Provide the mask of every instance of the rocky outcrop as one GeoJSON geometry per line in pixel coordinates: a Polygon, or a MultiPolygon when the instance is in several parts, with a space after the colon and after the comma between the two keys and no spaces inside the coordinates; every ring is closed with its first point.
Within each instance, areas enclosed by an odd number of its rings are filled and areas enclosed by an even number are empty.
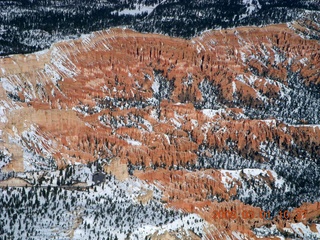
{"type": "Polygon", "coordinates": [[[121,163],[121,160],[118,158],[114,158],[110,160],[110,163],[106,163],[103,167],[104,172],[107,173],[112,173],[115,177],[117,179],[121,181],[122,181],[128,178],[129,177],[127,165],[126,163],[121,163]]]}
{"type": "MultiPolygon", "coordinates": [[[[15,144],[7,145],[8,138],[21,135],[24,131],[30,131],[31,125],[36,127],[39,135],[48,137],[54,146],[46,146],[49,155],[53,157],[60,167],[67,163],[91,161],[100,157],[116,156],[127,159],[132,163],[157,164],[178,164],[195,163],[197,159],[197,150],[200,144],[206,144],[214,148],[222,150],[228,149],[227,140],[235,142],[237,150],[243,157],[258,152],[261,142],[276,142],[278,146],[290,148],[291,143],[300,144],[301,131],[313,134],[304,134],[303,142],[311,142],[313,146],[319,146],[319,140],[315,137],[319,132],[319,127],[308,128],[296,126],[284,131],[279,121],[250,120],[243,117],[243,105],[255,109],[266,108],[287,90],[289,73],[298,72],[303,78],[304,84],[318,86],[319,78],[317,71],[319,45],[317,41],[303,39],[285,25],[275,25],[263,28],[244,28],[206,32],[200,37],[189,41],[150,34],[144,35],[130,30],[116,29],[95,33],[77,40],[58,43],[54,45],[47,51],[35,54],[10,56],[1,59],[2,105],[2,131],[3,147],[14,153],[11,159],[22,163],[23,151],[19,147],[24,139],[17,140],[15,144]],[[17,128],[17,133],[12,132],[13,125],[17,128]],[[218,111],[211,110],[216,108],[225,109],[218,111]]],[[[34,152],[36,147],[27,146],[23,148],[34,152]]],[[[36,154],[44,157],[44,150],[39,149],[36,154]]]]}
{"type": "Polygon", "coordinates": [[[141,203],[142,204],[147,204],[153,197],[153,192],[152,190],[148,190],[143,192],[137,197],[137,201],[141,203]]]}

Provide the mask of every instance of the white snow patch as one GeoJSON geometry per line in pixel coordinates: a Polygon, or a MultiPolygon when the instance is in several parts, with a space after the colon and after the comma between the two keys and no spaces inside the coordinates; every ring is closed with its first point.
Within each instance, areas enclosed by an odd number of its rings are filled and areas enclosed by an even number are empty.
{"type": "MultiPolygon", "coordinates": [[[[239,181],[242,179],[240,175],[241,171],[248,177],[250,178],[254,178],[260,176],[267,176],[267,170],[257,169],[244,169],[240,170],[220,170],[221,174],[222,182],[224,184],[225,188],[229,190],[233,186],[235,181],[239,181]]],[[[283,178],[278,176],[276,172],[271,170],[268,170],[271,172],[272,176],[275,180],[275,186],[278,188],[282,187],[285,182],[283,178]]]]}
{"type": "Polygon", "coordinates": [[[0,122],[5,123],[7,122],[7,116],[6,118],[7,113],[12,111],[14,110],[21,109],[22,107],[18,105],[14,102],[12,102],[12,101],[8,103],[8,102],[3,100],[1,101],[0,102],[0,122]]]}
{"type": "Polygon", "coordinates": [[[37,52],[32,53],[34,54],[38,57],[46,54],[49,52],[49,49],[44,49],[46,50],[42,50],[37,52]]]}
{"type": "MultiPolygon", "coordinates": [[[[181,219],[177,219],[172,222],[167,224],[160,227],[155,226],[151,225],[145,225],[139,228],[132,233],[133,235],[137,235],[139,240],[140,239],[144,239],[145,236],[150,235],[156,232],[159,235],[163,234],[167,232],[177,231],[181,229],[182,228],[187,235],[191,237],[188,232],[191,226],[195,229],[195,233],[198,234],[204,230],[207,226],[208,225],[204,222],[200,220],[202,219],[196,214],[192,214],[185,216],[181,219]]],[[[180,236],[181,238],[182,240],[182,236],[180,236]]]]}
{"type": "Polygon", "coordinates": [[[202,112],[203,114],[210,118],[211,118],[217,115],[221,115],[222,113],[226,113],[225,109],[220,109],[216,110],[210,109],[203,109],[202,112]]]}
{"type": "Polygon", "coordinates": [[[197,120],[191,119],[191,122],[194,127],[198,127],[198,121],[197,120]]]}
{"type": "Polygon", "coordinates": [[[2,84],[2,86],[4,89],[5,90],[9,92],[15,92],[15,86],[8,78],[4,77],[5,78],[0,78],[0,80],[2,84]]]}
{"type": "Polygon", "coordinates": [[[154,110],[151,110],[150,115],[153,119],[158,119],[158,115],[156,109],[152,109],[154,110]]]}
{"type": "Polygon", "coordinates": [[[134,4],[134,9],[124,9],[121,11],[114,11],[110,13],[114,14],[118,13],[120,15],[133,15],[133,16],[144,13],[146,12],[148,15],[160,4],[156,4],[152,6],[148,6],[141,4],[134,4]]]}
{"type": "Polygon", "coordinates": [[[232,84],[233,93],[235,93],[237,89],[235,81],[233,81],[232,84]]]}
{"type": "Polygon", "coordinates": [[[63,50],[63,49],[56,47],[55,46],[52,50],[51,55],[51,62],[59,71],[63,73],[68,77],[73,77],[77,75],[78,71],[77,67],[73,63],[68,57],[66,53],[63,50]]]}
{"type": "Polygon", "coordinates": [[[84,115],[85,116],[89,116],[88,112],[87,114],[88,109],[87,105],[86,107],[85,105],[84,110],[81,110],[77,105],[76,107],[72,107],[72,110],[80,113],[84,115]]]}
{"type": "Polygon", "coordinates": [[[278,176],[278,175],[275,171],[271,170],[269,170],[272,174],[273,178],[274,176],[275,181],[275,185],[277,188],[281,188],[285,183],[284,178],[278,176]]]}
{"type": "Polygon", "coordinates": [[[221,174],[221,181],[224,185],[227,190],[231,190],[230,189],[233,185],[232,183],[237,180],[240,179],[240,171],[236,170],[220,170],[221,174]]]}
{"type": "MultiPolygon", "coordinates": [[[[43,55],[47,54],[49,51],[49,49],[44,49],[46,50],[42,50],[37,52],[31,53],[34,54],[38,62],[40,60],[39,57],[41,57],[43,55]]],[[[27,55],[29,55],[28,53],[27,55]]]]}
{"type": "Polygon", "coordinates": [[[307,65],[305,64],[309,61],[308,60],[307,58],[303,58],[298,61],[303,64],[305,66],[307,65]]]}
{"type": "Polygon", "coordinates": [[[153,127],[151,123],[148,121],[144,119],[143,118],[143,123],[147,128],[149,132],[152,132],[153,131],[153,127]]]}
{"type": "Polygon", "coordinates": [[[53,70],[52,66],[51,66],[47,64],[45,64],[44,71],[45,73],[51,77],[51,80],[54,85],[56,85],[59,80],[61,80],[61,76],[54,70],[53,70]]]}
{"type": "Polygon", "coordinates": [[[291,227],[293,230],[295,232],[301,237],[303,238],[310,237],[311,240],[311,236],[316,237],[319,239],[320,238],[320,234],[319,232],[317,233],[312,232],[310,228],[302,223],[303,222],[298,222],[300,223],[291,223],[291,227]]]}
{"type": "Polygon", "coordinates": [[[164,134],[165,137],[169,145],[170,143],[171,145],[169,137],[167,134],[164,134]]]}
{"type": "Polygon", "coordinates": [[[276,120],[274,119],[268,119],[266,120],[260,120],[264,122],[269,126],[274,127],[276,126],[276,120]]]}
{"type": "Polygon", "coordinates": [[[236,239],[240,240],[245,239],[245,237],[242,233],[234,231],[233,230],[232,234],[236,239]]]}
{"type": "Polygon", "coordinates": [[[243,75],[239,75],[236,77],[236,81],[237,80],[247,85],[249,84],[245,81],[245,80],[243,75]]]}
{"type": "Polygon", "coordinates": [[[171,118],[170,121],[178,128],[180,128],[182,125],[180,122],[173,118],[171,118]]]}
{"type": "Polygon", "coordinates": [[[159,93],[160,85],[160,84],[157,80],[157,78],[155,78],[154,83],[153,81],[152,88],[153,92],[158,94],[159,93]]]}
{"type": "Polygon", "coordinates": [[[257,1],[253,0],[243,0],[243,4],[247,6],[247,8],[246,13],[242,14],[240,17],[240,19],[242,19],[246,17],[251,15],[251,14],[257,10],[261,9],[261,5],[258,0],[257,1]]]}

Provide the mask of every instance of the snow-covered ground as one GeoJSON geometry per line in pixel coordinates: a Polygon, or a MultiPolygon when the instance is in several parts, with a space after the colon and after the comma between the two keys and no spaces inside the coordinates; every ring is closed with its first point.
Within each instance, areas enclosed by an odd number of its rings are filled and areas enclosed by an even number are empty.
{"type": "Polygon", "coordinates": [[[179,231],[183,230],[186,235],[190,229],[200,236],[204,233],[205,222],[196,214],[187,214],[171,209],[166,209],[161,202],[161,192],[154,185],[149,185],[135,177],[131,177],[124,181],[118,181],[112,175],[107,175],[106,182],[98,186],[90,187],[92,183],[92,175],[97,169],[96,165],[87,166],[79,164],[61,171],[20,173],[17,177],[26,179],[30,182],[38,182],[41,178],[41,186],[36,187],[0,189],[0,221],[1,225],[0,238],[8,237],[15,239],[99,239],[126,239],[144,239],[149,235],[175,231],[179,236],[179,231]],[[60,187],[56,185],[72,184],[78,182],[86,183],[87,187],[77,190],[60,187]],[[153,196],[146,205],[139,202],[137,198],[147,191],[152,191],[153,196]]]}
{"type": "Polygon", "coordinates": [[[159,5],[148,6],[141,4],[134,4],[134,8],[132,9],[124,9],[120,11],[116,11],[112,12],[113,14],[126,15],[136,15],[145,13],[149,14],[159,5]]]}

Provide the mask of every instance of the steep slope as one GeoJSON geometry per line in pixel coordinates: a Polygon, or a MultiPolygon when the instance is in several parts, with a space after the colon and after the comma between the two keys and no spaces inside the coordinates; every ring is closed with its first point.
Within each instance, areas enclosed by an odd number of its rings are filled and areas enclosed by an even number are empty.
{"type": "MultiPolygon", "coordinates": [[[[95,160],[119,157],[120,164],[128,164],[129,173],[158,186],[163,192],[163,200],[169,206],[179,208],[190,213],[197,213],[209,223],[213,223],[213,212],[218,207],[261,211],[271,211],[273,219],[279,210],[300,207],[302,203],[318,202],[320,197],[320,124],[320,79],[319,75],[320,45],[316,39],[307,39],[307,26],[312,26],[312,22],[294,22],[289,24],[273,25],[261,28],[247,27],[204,32],[201,36],[188,40],[153,34],[143,34],[127,29],[114,29],[92,33],[77,39],[53,44],[49,50],[32,54],[7,56],[0,59],[1,95],[0,112],[2,171],[53,171],[71,164],[86,164],[95,160]]],[[[246,222],[240,216],[234,225],[228,221],[218,224],[219,232],[231,237],[234,230],[253,238],[258,234],[275,234],[271,229],[263,231],[259,228],[267,223],[258,219],[246,222]]],[[[319,209],[310,207],[311,221],[317,216],[319,209]]],[[[207,235],[213,234],[216,230],[210,224],[207,235]]],[[[282,230],[285,226],[280,220],[275,223],[282,230]]],[[[315,27],[312,36],[319,31],[315,27]]]]}

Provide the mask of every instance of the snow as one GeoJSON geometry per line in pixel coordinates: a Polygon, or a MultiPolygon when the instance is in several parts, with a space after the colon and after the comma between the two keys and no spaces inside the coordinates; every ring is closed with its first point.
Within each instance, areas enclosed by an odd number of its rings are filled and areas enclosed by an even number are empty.
{"type": "Polygon", "coordinates": [[[85,106],[82,110],[80,107],[76,106],[77,107],[72,107],[72,110],[80,113],[84,115],[85,116],[89,116],[88,111],[89,107],[87,106],[85,106]]]}
{"type": "Polygon", "coordinates": [[[180,237],[182,229],[187,236],[191,229],[197,234],[203,234],[207,225],[198,215],[184,213],[171,209],[164,208],[160,201],[162,194],[158,188],[134,177],[130,177],[120,182],[107,173],[107,180],[101,185],[90,187],[92,175],[97,169],[96,165],[89,166],[79,164],[75,166],[70,165],[67,169],[47,172],[33,172],[17,173],[19,178],[27,179],[32,183],[36,179],[42,178],[42,187],[36,188],[30,188],[0,189],[0,200],[1,206],[6,206],[14,198],[22,202],[11,211],[6,207],[0,217],[0,221],[5,234],[11,235],[15,238],[29,234],[35,239],[70,239],[70,233],[74,231],[73,239],[106,238],[110,238],[109,233],[113,234],[112,238],[125,239],[131,231],[129,239],[145,239],[147,235],[158,234],[175,230],[180,237]],[[69,190],[54,187],[63,180],[63,184],[70,184],[81,181],[89,186],[85,191],[69,190]],[[136,197],[148,191],[153,191],[153,196],[147,204],[140,204],[136,197]],[[16,211],[20,213],[15,218],[16,211]],[[17,226],[20,226],[18,231],[17,226]]]}
{"type": "Polygon", "coordinates": [[[248,76],[244,76],[243,74],[236,76],[236,80],[237,80],[248,86],[254,90],[256,94],[256,97],[260,99],[265,102],[267,102],[267,97],[264,96],[260,94],[260,92],[255,89],[254,84],[259,78],[256,76],[252,75],[248,76]]]}
{"type": "Polygon", "coordinates": [[[130,145],[136,146],[140,146],[143,144],[140,142],[135,140],[129,139],[125,139],[130,145]]]}
{"type": "Polygon", "coordinates": [[[90,45],[90,43],[92,35],[90,34],[83,34],[80,36],[80,40],[81,39],[83,44],[86,45],[90,45]]]}
{"type": "Polygon", "coordinates": [[[46,54],[49,52],[49,49],[44,49],[46,50],[42,50],[37,52],[32,53],[34,54],[38,57],[46,54]]]}
{"type": "Polygon", "coordinates": [[[277,188],[281,188],[285,183],[285,182],[284,178],[278,176],[278,175],[275,171],[271,170],[269,170],[272,174],[272,175],[275,179],[275,185],[277,188]]]}
{"type": "MultiPolygon", "coordinates": [[[[0,175],[1,173],[1,169],[8,164],[11,160],[12,154],[11,155],[5,147],[2,147],[1,151],[3,155],[3,157],[1,161],[0,162],[0,175]]],[[[2,135],[2,131],[1,130],[1,134],[0,136],[2,135]]],[[[1,139],[0,139],[1,142],[3,140],[1,139]]]]}
{"type": "Polygon", "coordinates": [[[147,12],[147,14],[150,14],[155,8],[155,7],[140,5],[135,5],[136,9],[125,9],[119,12],[119,15],[137,15],[142,13],[147,12]]]}
{"type": "Polygon", "coordinates": [[[192,41],[193,44],[196,44],[197,43],[196,47],[198,55],[200,52],[201,54],[202,49],[204,51],[206,51],[206,49],[203,44],[199,41],[195,42],[196,41],[192,41]]]}
{"type": "Polygon", "coordinates": [[[181,128],[182,124],[180,122],[173,118],[170,119],[170,120],[177,128],[181,128]]]}
{"type": "Polygon", "coordinates": [[[170,139],[168,135],[166,134],[164,134],[165,137],[169,145],[170,143],[171,145],[170,140],[170,139]]]}
{"type": "Polygon", "coordinates": [[[124,9],[120,11],[113,11],[112,14],[114,14],[118,13],[120,15],[133,15],[133,16],[144,13],[146,12],[148,15],[160,4],[156,4],[152,6],[148,6],[141,4],[134,4],[134,9],[124,9]]]}
{"type": "Polygon", "coordinates": [[[240,171],[236,170],[220,170],[221,174],[221,181],[224,185],[226,189],[230,190],[232,182],[237,180],[240,179],[240,171]]]}
{"type": "Polygon", "coordinates": [[[153,92],[159,94],[160,84],[157,80],[157,78],[155,78],[154,83],[153,81],[152,88],[153,92]]]}
{"type": "Polygon", "coordinates": [[[13,142],[17,143],[22,146],[23,152],[23,159],[26,172],[27,171],[33,171],[39,168],[48,170],[55,167],[55,163],[51,157],[57,151],[53,148],[53,144],[51,140],[47,140],[44,135],[39,133],[37,128],[35,125],[31,125],[28,129],[22,132],[21,137],[19,135],[16,128],[13,128],[14,136],[12,139],[13,142]],[[40,157],[40,153],[44,158],[40,157]]]}
{"type": "Polygon", "coordinates": [[[237,239],[240,240],[245,239],[245,237],[242,233],[234,231],[232,231],[232,235],[237,239]]]}
{"type": "Polygon", "coordinates": [[[305,64],[309,61],[308,60],[307,58],[303,58],[298,61],[303,64],[305,66],[307,65],[305,64]]]}
{"type": "Polygon", "coordinates": [[[276,50],[272,48],[272,50],[274,53],[274,63],[277,64],[278,64],[284,61],[285,59],[285,57],[279,54],[279,51],[276,51],[276,50]]]}
{"type": "Polygon", "coordinates": [[[271,170],[253,169],[245,168],[247,169],[237,170],[220,170],[221,174],[222,181],[221,181],[224,185],[226,189],[230,190],[230,189],[236,181],[246,180],[240,176],[241,171],[245,174],[247,178],[253,179],[262,176],[268,176],[267,170],[268,171],[269,171],[274,179],[275,179],[275,185],[277,188],[281,188],[285,182],[283,178],[278,176],[278,175],[275,171],[271,170]]]}
{"type": "Polygon", "coordinates": [[[142,119],[143,123],[147,128],[149,132],[152,132],[153,131],[153,127],[151,123],[148,121],[144,119],[142,119]]]}
{"type": "Polygon", "coordinates": [[[183,85],[188,86],[193,84],[193,80],[192,73],[188,73],[188,77],[187,78],[183,80],[183,85]]]}
{"type": "Polygon", "coordinates": [[[28,46],[39,46],[43,49],[46,45],[47,47],[47,42],[52,41],[52,37],[50,33],[44,30],[40,29],[33,29],[29,30],[26,30],[22,32],[22,36],[24,36],[23,40],[20,42],[28,46]]]}
{"type": "Polygon", "coordinates": [[[61,77],[58,73],[58,72],[53,69],[52,66],[51,66],[47,64],[45,64],[44,68],[44,72],[51,77],[52,78],[50,78],[52,82],[54,85],[55,86],[60,79],[61,81],[61,77]]]}
{"type": "Polygon", "coordinates": [[[154,119],[158,119],[158,115],[156,109],[152,109],[150,113],[150,117],[152,117],[154,119]]]}
{"type": "Polygon", "coordinates": [[[186,216],[185,216],[181,219],[177,219],[170,223],[163,225],[159,227],[156,227],[152,225],[145,225],[135,231],[134,231],[132,235],[137,235],[139,240],[140,239],[144,239],[144,236],[150,235],[157,231],[158,235],[165,234],[166,232],[170,232],[175,231],[180,233],[183,228],[185,235],[186,233],[186,237],[191,237],[188,232],[191,226],[193,228],[195,233],[198,234],[203,232],[207,225],[207,224],[203,222],[201,218],[196,214],[191,214],[186,216]]]}
{"type": "Polygon", "coordinates": [[[233,93],[235,93],[237,89],[235,81],[233,81],[232,84],[233,93]]]}
{"type": "Polygon", "coordinates": [[[243,171],[247,176],[254,177],[259,175],[265,173],[265,171],[260,169],[243,169],[243,171]]]}
{"type": "Polygon", "coordinates": [[[245,85],[249,85],[248,84],[245,80],[243,75],[241,75],[243,74],[239,75],[236,77],[236,81],[237,80],[245,84],[245,85]]]}
{"type": "Polygon", "coordinates": [[[194,119],[192,119],[190,120],[193,126],[194,127],[198,127],[198,121],[194,119]]]}
{"type": "Polygon", "coordinates": [[[4,100],[1,100],[0,103],[0,122],[5,123],[6,123],[8,119],[6,117],[8,113],[18,109],[21,109],[22,107],[18,105],[14,102],[12,101],[8,102],[4,100]]]}
{"type": "Polygon", "coordinates": [[[283,229],[283,230],[289,233],[292,233],[293,235],[294,231],[290,228],[286,228],[288,227],[284,228],[283,229]]]}
{"type": "Polygon", "coordinates": [[[246,7],[247,5],[246,13],[243,14],[239,16],[239,19],[242,19],[247,17],[251,15],[256,11],[260,9],[261,9],[261,5],[258,0],[254,1],[256,0],[243,0],[242,2],[246,7]]]}
{"type": "Polygon", "coordinates": [[[87,122],[85,122],[85,126],[86,126],[93,129],[92,125],[87,122]]]}
{"type": "Polygon", "coordinates": [[[51,52],[51,61],[52,65],[56,67],[60,72],[64,74],[68,77],[73,77],[77,75],[78,71],[78,70],[75,64],[69,59],[67,55],[62,48],[54,46],[51,52]]]}
{"type": "Polygon", "coordinates": [[[269,126],[274,127],[276,127],[276,120],[274,119],[268,119],[266,120],[260,120],[264,122],[269,126]]]}
{"type": "MultiPolygon", "coordinates": [[[[311,231],[310,227],[305,225],[301,222],[297,223],[291,223],[291,227],[295,233],[297,233],[300,237],[304,238],[309,237],[317,237],[319,240],[320,236],[320,232],[315,233],[311,231]]],[[[320,224],[317,224],[317,228],[318,230],[318,225],[320,224]]]]}
{"type": "Polygon", "coordinates": [[[204,109],[202,110],[201,110],[203,114],[210,118],[211,118],[217,115],[222,115],[220,114],[226,113],[225,109],[220,109],[216,110],[210,109],[204,109]]]}
{"type": "Polygon", "coordinates": [[[261,228],[256,228],[254,229],[254,233],[256,234],[258,238],[270,236],[274,236],[281,237],[276,225],[273,224],[273,225],[269,228],[265,226],[259,227],[261,228]]]}
{"type": "Polygon", "coordinates": [[[2,86],[4,89],[5,90],[9,92],[15,92],[15,86],[12,82],[12,79],[11,82],[8,78],[4,77],[5,78],[0,78],[0,80],[2,84],[2,86]]]}

